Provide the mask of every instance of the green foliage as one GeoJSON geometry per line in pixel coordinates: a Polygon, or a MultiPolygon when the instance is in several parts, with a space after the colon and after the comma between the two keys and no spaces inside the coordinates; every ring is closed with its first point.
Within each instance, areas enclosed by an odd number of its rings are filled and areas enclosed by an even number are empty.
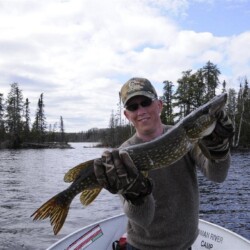
{"type": "Polygon", "coordinates": [[[205,88],[204,87],[204,83],[200,82],[198,77],[197,74],[191,74],[193,70],[190,70],[183,72],[183,77],[177,80],[178,86],[176,91],[174,95],[175,103],[172,105],[179,108],[179,112],[176,112],[177,115],[179,119],[178,120],[184,117],[194,110],[196,108],[204,101],[200,100],[203,99],[203,91],[201,94],[200,90],[205,88]],[[202,85],[201,87],[199,86],[202,85]]]}
{"type": "Polygon", "coordinates": [[[30,137],[30,109],[29,107],[30,103],[28,98],[26,98],[26,100],[24,104],[24,115],[25,121],[24,119],[23,135],[24,141],[29,141],[30,137]]]}
{"type": "MultiPolygon", "coordinates": [[[[215,65],[209,61],[205,66],[193,73],[192,74],[192,70],[189,70],[182,72],[182,77],[177,80],[177,88],[174,94],[172,90],[173,83],[168,81],[162,82],[165,84],[164,89],[163,96],[160,98],[163,100],[164,106],[167,106],[170,112],[166,112],[165,107],[161,116],[163,123],[169,124],[173,124],[173,118],[176,122],[181,119],[187,115],[195,109],[203,104],[215,96],[216,89],[219,84],[218,76],[219,78],[220,72],[216,65],[215,65]],[[172,110],[175,110],[174,114],[173,114],[172,110]]],[[[224,82],[223,86],[225,91],[226,82],[224,82]]]]}
{"type": "Polygon", "coordinates": [[[61,142],[65,142],[65,136],[64,125],[63,118],[64,117],[60,116],[60,128],[61,142]]]}
{"type": "Polygon", "coordinates": [[[127,124],[123,124],[122,118],[121,115],[121,111],[119,107],[118,110],[116,114],[115,115],[113,110],[112,110],[110,118],[109,128],[108,128],[100,139],[102,145],[112,147],[112,148],[117,147],[119,146],[131,136],[134,131],[131,125],[127,124]]]}
{"type": "MultiPolygon", "coordinates": [[[[205,66],[199,69],[194,73],[190,70],[182,72],[182,77],[177,80],[177,85],[175,93],[173,89],[174,84],[170,81],[166,80],[163,83],[163,96],[160,97],[163,103],[163,109],[161,115],[161,119],[164,124],[173,124],[181,119],[190,113],[195,109],[208,101],[216,95],[216,91],[220,84],[219,80],[220,70],[214,64],[209,61],[205,66]]],[[[229,92],[229,101],[227,109],[230,116],[234,123],[237,130],[238,140],[240,139],[240,144],[249,145],[250,130],[250,106],[249,99],[247,99],[247,93],[250,94],[247,90],[247,81],[245,81],[245,87],[240,92],[238,98],[236,96],[236,91],[232,89],[229,92]]],[[[106,138],[102,139],[103,143],[110,146],[119,145],[131,136],[131,132],[125,135],[125,130],[126,126],[118,126],[117,119],[112,110],[112,112],[110,120],[109,129],[106,134],[106,138]]],[[[226,92],[226,82],[224,80],[222,86],[222,92],[226,92]]],[[[236,136],[234,139],[235,143],[232,145],[238,145],[236,136]]]]}
{"type": "Polygon", "coordinates": [[[43,100],[43,94],[42,92],[38,101],[37,111],[35,117],[35,121],[34,121],[32,129],[33,137],[37,139],[35,140],[39,142],[44,142],[45,140],[45,134],[47,125],[46,124],[46,119],[44,111],[44,105],[45,107],[43,100]]]}
{"type": "Polygon", "coordinates": [[[4,94],[0,93],[0,141],[4,141],[5,139],[6,133],[5,128],[4,113],[4,107],[3,100],[4,102],[3,95],[4,94]]]}
{"type": "Polygon", "coordinates": [[[17,83],[13,83],[12,85],[11,83],[11,89],[7,97],[6,106],[6,117],[5,115],[6,123],[6,130],[10,139],[11,147],[16,148],[20,147],[19,146],[22,141],[21,134],[23,127],[23,115],[22,117],[23,111],[23,97],[22,92],[19,88],[18,84],[17,83]]]}
{"type": "MultiPolygon", "coordinates": [[[[59,125],[55,124],[47,126],[45,112],[43,94],[41,94],[38,102],[32,129],[30,127],[31,122],[29,106],[30,104],[28,97],[23,103],[23,95],[17,83],[13,83],[5,103],[4,102],[3,94],[0,93],[0,148],[2,142],[7,141],[10,148],[17,148],[24,142],[64,142],[68,141],[75,142],[100,142],[103,146],[110,147],[118,147],[125,141],[135,133],[135,129],[122,118],[122,109],[121,100],[118,104],[116,113],[112,109],[108,128],[104,129],[93,128],[85,132],[73,133],[65,133],[64,123],[61,115],[59,125]],[[58,126],[59,132],[57,131],[58,126]]],[[[177,81],[177,85],[174,93],[174,83],[165,79],[163,83],[163,96],[160,97],[163,103],[163,110],[161,114],[161,118],[164,124],[173,124],[215,96],[216,91],[220,83],[219,78],[220,72],[216,65],[208,61],[206,65],[195,72],[189,70],[182,72],[182,76],[177,81]]],[[[240,81],[240,89],[238,93],[233,89],[226,89],[226,81],[222,82],[222,92],[228,92],[228,100],[227,111],[235,127],[235,135],[232,141],[233,147],[250,147],[250,92],[247,78],[240,81]]]]}
{"type": "Polygon", "coordinates": [[[206,86],[205,101],[208,101],[215,96],[215,92],[220,83],[219,80],[219,76],[221,73],[217,66],[209,61],[208,61],[204,67],[201,70],[203,78],[203,82],[204,82],[206,86]]]}
{"type": "Polygon", "coordinates": [[[163,91],[163,96],[159,98],[162,100],[163,104],[163,109],[161,115],[161,119],[164,124],[168,124],[170,125],[174,124],[174,117],[172,101],[173,99],[173,83],[169,81],[164,81],[163,84],[164,84],[163,91]]]}
{"type": "MultiPolygon", "coordinates": [[[[160,97],[163,103],[163,110],[161,114],[161,119],[164,124],[173,124],[175,119],[176,122],[196,108],[200,106],[206,102],[208,98],[208,89],[211,90],[210,97],[211,93],[215,94],[215,90],[211,86],[218,86],[218,81],[216,84],[212,84],[208,88],[207,83],[208,82],[203,76],[203,70],[201,69],[194,73],[190,70],[183,72],[183,76],[177,81],[178,85],[175,94],[173,88],[174,84],[170,81],[163,81],[163,96],[160,97]]],[[[118,147],[125,141],[135,133],[135,131],[133,127],[123,121],[121,117],[121,110],[118,108],[116,115],[112,109],[109,125],[109,128],[105,129],[92,129],[85,132],[68,134],[68,141],[91,141],[100,142],[103,146],[110,147],[118,147]]],[[[226,109],[236,128],[236,135],[240,138],[238,146],[245,146],[250,147],[250,92],[247,86],[246,79],[244,91],[242,87],[238,95],[234,89],[228,89],[228,104],[226,109]],[[239,131],[240,118],[242,115],[242,129],[239,131]],[[244,111],[243,106],[242,96],[244,96],[244,111]]],[[[222,88],[222,92],[226,92],[226,83],[224,80],[222,88]]],[[[219,73],[216,67],[212,67],[211,63],[209,63],[210,68],[216,69],[215,75],[219,73]]],[[[231,145],[236,146],[237,137],[235,135],[233,144],[231,145]]],[[[121,107],[119,103],[117,107],[121,107]]]]}
{"type": "MultiPolygon", "coordinates": [[[[32,127],[32,131],[30,128],[31,119],[30,118],[30,109],[29,107],[30,103],[28,97],[23,102],[23,96],[22,91],[19,87],[17,83],[10,84],[11,88],[4,105],[3,94],[0,93],[0,148],[4,147],[13,148],[18,148],[23,146],[23,143],[29,143],[33,142],[38,143],[48,142],[51,138],[51,134],[47,129],[46,119],[44,109],[43,94],[41,94],[38,103],[37,111],[35,115],[35,120],[32,127]]],[[[60,117],[60,121],[61,129],[60,138],[56,136],[52,138],[64,143],[64,136],[63,119],[64,118],[60,117]]]]}
{"type": "Polygon", "coordinates": [[[236,147],[240,147],[238,146],[245,147],[249,147],[250,145],[250,90],[248,86],[248,81],[245,77],[243,84],[241,81],[240,85],[240,89],[238,93],[237,104],[235,111],[235,134],[233,142],[233,146],[236,147]]]}

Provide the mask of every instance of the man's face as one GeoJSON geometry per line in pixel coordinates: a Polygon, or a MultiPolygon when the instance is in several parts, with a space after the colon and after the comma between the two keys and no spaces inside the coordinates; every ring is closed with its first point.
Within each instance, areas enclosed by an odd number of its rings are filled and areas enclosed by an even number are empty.
{"type": "Polygon", "coordinates": [[[154,133],[155,129],[161,124],[160,115],[162,108],[162,102],[159,100],[154,100],[152,101],[148,98],[144,96],[135,96],[128,101],[126,105],[126,109],[124,113],[126,117],[135,127],[136,131],[140,134],[144,134],[144,135],[152,133],[154,133]]]}

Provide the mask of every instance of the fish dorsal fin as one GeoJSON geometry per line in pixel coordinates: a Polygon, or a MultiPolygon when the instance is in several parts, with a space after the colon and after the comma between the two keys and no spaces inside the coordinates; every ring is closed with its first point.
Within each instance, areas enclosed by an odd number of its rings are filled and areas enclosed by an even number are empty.
{"type": "Polygon", "coordinates": [[[96,188],[92,189],[87,189],[83,191],[80,197],[80,199],[81,203],[85,206],[89,205],[99,194],[102,188],[96,188]]]}
{"type": "Polygon", "coordinates": [[[94,160],[90,160],[79,164],[76,166],[72,168],[65,174],[64,179],[65,182],[72,182],[76,180],[79,175],[80,175],[81,171],[86,170],[88,168],[93,167],[94,163],[94,160]]]}

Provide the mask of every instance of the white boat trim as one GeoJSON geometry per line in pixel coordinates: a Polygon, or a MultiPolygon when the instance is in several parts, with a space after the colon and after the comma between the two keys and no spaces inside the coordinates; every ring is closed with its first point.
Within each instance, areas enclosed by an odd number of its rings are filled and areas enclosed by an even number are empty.
{"type": "MultiPolygon", "coordinates": [[[[60,250],[64,249],[71,250],[112,250],[112,244],[115,240],[119,240],[122,235],[126,232],[127,218],[123,213],[119,215],[102,220],[82,228],[74,232],[63,238],[48,248],[47,250],[60,250]]],[[[239,250],[250,250],[250,241],[247,239],[227,229],[209,222],[199,219],[199,234],[195,242],[192,246],[192,250],[239,250]]]]}

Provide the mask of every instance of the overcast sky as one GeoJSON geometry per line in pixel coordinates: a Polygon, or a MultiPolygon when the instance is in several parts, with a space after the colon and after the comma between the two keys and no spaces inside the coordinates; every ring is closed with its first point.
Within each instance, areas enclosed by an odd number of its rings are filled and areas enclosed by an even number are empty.
{"type": "Polygon", "coordinates": [[[219,68],[221,72],[220,81],[226,80],[228,88],[238,89],[240,79],[250,76],[250,0],[41,0],[0,0],[0,92],[6,97],[10,90],[10,84],[14,82],[18,83],[24,97],[30,99],[31,119],[33,123],[39,95],[44,92],[45,113],[48,124],[53,124],[63,117],[66,132],[74,132],[85,131],[94,127],[101,128],[108,127],[112,110],[116,112],[118,100],[118,93],[123,83],[134,76],[147,77],[154,85],[161,96],[164,79],[174,83],[182,76],[182,72],[191,69],[195,71],[205,65],[209,60],[219,68]]]}

